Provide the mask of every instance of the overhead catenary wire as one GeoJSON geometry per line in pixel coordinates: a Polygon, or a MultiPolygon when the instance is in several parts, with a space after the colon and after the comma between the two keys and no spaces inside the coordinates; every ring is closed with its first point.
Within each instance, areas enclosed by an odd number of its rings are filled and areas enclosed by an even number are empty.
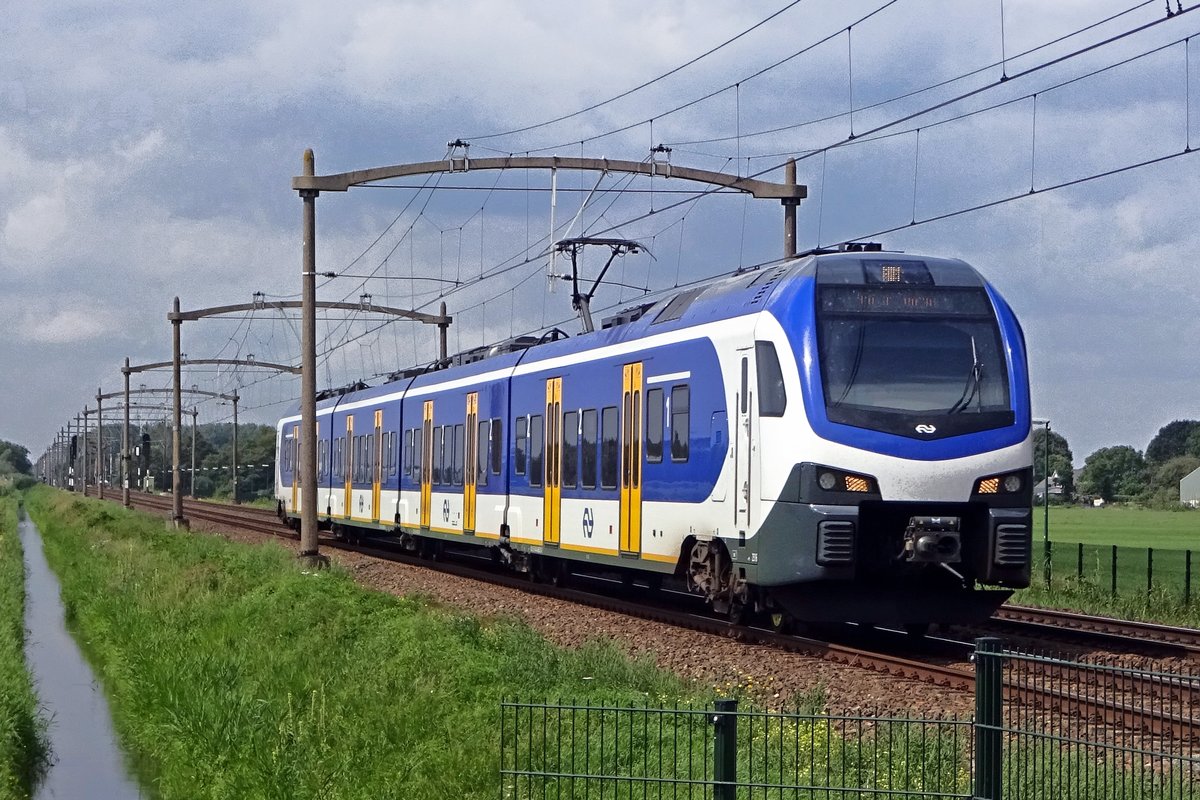
{"type": "Polygon", "coordinates": [[[479,134],[465,138],[470,141],[485,140],[518,134],[545,127],[573,118],[603,107],[651,86],[683,70],[716,53],[773,20],[792,8],[800,4],[804,0],[793,0],[780,9],[746,29],[684,63],[634,87],[601,101],[592,104],[582,109],[542,122],[504,131],[487,134],[479,134]]]}
{"type": "MultiPolygon", "coordinates": [[[[1004,64],[1004,60],[992,62],[958,75],[857,108],[860,114],[948,86],[991,70],[1004,64]]],[[[1014,60],[1028,56],[1109,23],[1151,4],[1155,0],[1143,0],[1137,4],[1103,19],[1016,54],[1010,60],[1014,60]]],[[[757,131],[739,132],[738,138],[747,139],[771,135],[836,120],[848,115],[848,111],[840,111],[829,115],[757,131]]],[[[667,145],[675,148],[732,141],[735,136],[724,136],[690,140],[667,141],[667,145]]],[[[1005,74],[1001,82],[1009,80],[1005,74]]]]}
{"type": "MultiPolygon", "coordinates": [[[[843,26],[793,53],[734,82],[646,118],[586,137],[581,141],[592,142],[634,129],[648,123],[652,120],[675,114],[697,105],[733,89],[739,84],[744,83],[762,76],[840,36],[847,29],[843,26]]],[[[900,0],[887,0],[887,2],[852,22],[851,26],[859,25],[877,15],[900,0]]],[[[547,146],[531,148],[526,152],[535,153],[549,152],[576,144],[579,140],[568,142],[562,142],[547,146]]]]}

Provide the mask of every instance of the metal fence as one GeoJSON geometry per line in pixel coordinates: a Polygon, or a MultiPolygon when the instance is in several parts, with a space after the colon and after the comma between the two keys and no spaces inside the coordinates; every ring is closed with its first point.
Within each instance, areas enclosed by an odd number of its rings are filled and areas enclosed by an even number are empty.
{"type": "Polygon", "coordinates": [[[1049,543],[1049,576],[1051,585],[1068,580],[1078,587],[1108,594],[1113,597],[1155,597],[1186,606],[1193,603],[1193,550],[1142,548],[1113,545],[1097,545],[1057,541],[1049,543]]]}
{"type": "Polygon", "coordinates": [[[500,796],[508,800],[563,798],[750,800],[757,798],[820,798],[824,800],[899,800],[922,798],[1047,799],[1051,798],[1200,800],[1200,676],[1176,675],[1065,661],[1048,655],[1005,651],[997,639],[980,639],[976,648],[976,718],[927,719],[762,711],[743,708],[734,700],[720,700],[708,705],[673,707],[504,701],[501,705],[500,796]]]}

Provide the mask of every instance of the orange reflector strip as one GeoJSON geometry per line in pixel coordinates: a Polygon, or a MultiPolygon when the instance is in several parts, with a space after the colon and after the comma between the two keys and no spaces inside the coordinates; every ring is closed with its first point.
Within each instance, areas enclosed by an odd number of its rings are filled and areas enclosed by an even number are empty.
{"type": "Polygon", "coordinates": [[[852,492],[861,492],[865,493],[870,491],[870,483],[867,479],[859,477],[846,475],[846,490],[852,492]]]}
{"type": "Polygon", "coordinates": [[[980,481],[978,492],[981,494],[991,494],[998,493],[1000,484],[1000,480],[997,476],[980,481]]]}

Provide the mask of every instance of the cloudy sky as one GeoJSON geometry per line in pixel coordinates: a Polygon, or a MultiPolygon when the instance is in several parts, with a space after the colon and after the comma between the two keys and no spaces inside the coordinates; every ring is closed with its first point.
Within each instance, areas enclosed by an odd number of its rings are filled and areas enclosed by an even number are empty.
{"type": "MultiPolygon", "coordinates": [[[[1124,443],[1143,449],[1160,426],[1177,417],[1200,418],[1196,257],[1200,250],[1200,158],[1185,151],[1200,138],[1200,41],[1200,11],[1166,18],[1163,0],[896,0],[516,2],[512,0],[319,2],[93,3],[13,3],[0,25],[0,278],[7,319],[0,355],[0,436],[26,444],[36,455],[97,393],[120,388],[120,365],[170,358],[169,308],[176,295],[185,309],[295,296],[300,286],[300,202],[289,186],[306,146],[315,149],[318,173],[445,158],[449,140],[467,139],[472,157],[532,153],[644,160],[653,144],[668,144],[672,163],[780,179],[779,163],[794,154],[810,196],[798,212],[801,249],[872,235],[892,248],[965,258],[999,286],[1023,321],[1032,356],[1034,410],[1070,439],[1078,463],[1097,447],[1124,443]],[[626,97],[552,124],[547,122],[622,94],[703,54],[778,12],[777,16],[716,52],[626,97]],[[1083,179],[1157,158],[1164,161],[1092,180],[1083,179]]],[[[464,349],[570,319],[565,286],[547,293],[548,175],[514,170],[433,176],[318,199],[319,268],[345,276],[322,282],[320,297],[433,309],[443,299],[456,317],[450,348],[464,349]]],[[[779,204],[731,195],[696,198],[694,184],[563,172],[558,179],[557,234],[624,236],[646,242],[654,255],[623,258],[595,304],[619,308],[652,291],[777,258],[782,248],[779,204]]],[[[322,324],[321,385],[338,385],[432,358],[434,333],[417,325],[332,313],[322,324]]],[[[297,323],[276,311],[185,324],[183,349],[191,358],[244,357],[298,363],[297,323]]],[[[244,418],[267,422],[297,395],[297,381],[256,371],[195,371],[184,383],[243,396],[244,418]]],[[[227,418],[229,408],[204,403],[201,421],[227,418]]],[[[169,372],[134,379],[152,388],[168,386],[169,372]]]]}

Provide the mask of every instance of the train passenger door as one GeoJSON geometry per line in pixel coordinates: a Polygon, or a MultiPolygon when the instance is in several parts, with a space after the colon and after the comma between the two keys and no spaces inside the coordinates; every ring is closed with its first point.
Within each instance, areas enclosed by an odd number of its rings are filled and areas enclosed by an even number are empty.
{"type": "Polygon", "coordinates": [[[375,410],[374,415],[373,464],[372,477],[372,520],[377,523],[380,519],[381,489],[383,466],[383,445],[382,424],[383,410],[375,410]]]}
{"type": "Polygon", "coordinates": [[[750,348],[741,350],[739,371],[740,380],[736,397],[736,422],[734,433],[734,507],[735,511],[734,528],[744,536],[750,529],[750,505],[752,494],[752,421],[753,401],[750,348]]]}
{"type": "Polygon", "coordinates": [[[544,467],[544,543],[558,546],[560,540],[561,518],[561,461],[562,439],[562,377],[548,379],[546,383],[546,409],[545,413],[546,425],[545,450],[543,461],[544,467]]]}
{"type": "Polygon", "coordinates": [[[420,497],[420,526],[429,529],[431,522],[432,465],[433,435],[433,400],[426,400],[423,405],[423,423],[421,445],[424,451],[421,460],[420,480],[421,484],[420,497]]]}
{"type": "Polygon", "coordinates": [[[468,393],[466,402],[465,449],[463,480],[464,493],[463,498],[463,532],[474,532],[476,525],[477,488],[478,472],[476,465],[478,448],[478,392],[468,393]]]}
{"type": "Polygon", "coordinates": [[[346,445],[344,451],[344,517],[349,520],[352,515],[352,485],[354,472],[355,450],[353,415],[346,415],[346,445]]]}
{"type": "Polygon", "coordinates": [[[641,362],[623,366],[620,498],[620,549],[622,553],[640,553],[642,502],[641,498],[643,405],[643,366],[641,362]]]}
{"type": "Polygon", "coordinates": [[[289,446],[292,471],[292,510],[297,513],[300,509],[299,504],[300,495],[299,490],[299,426],[294,426],[292,432],[291,442],[289,446]]]}

